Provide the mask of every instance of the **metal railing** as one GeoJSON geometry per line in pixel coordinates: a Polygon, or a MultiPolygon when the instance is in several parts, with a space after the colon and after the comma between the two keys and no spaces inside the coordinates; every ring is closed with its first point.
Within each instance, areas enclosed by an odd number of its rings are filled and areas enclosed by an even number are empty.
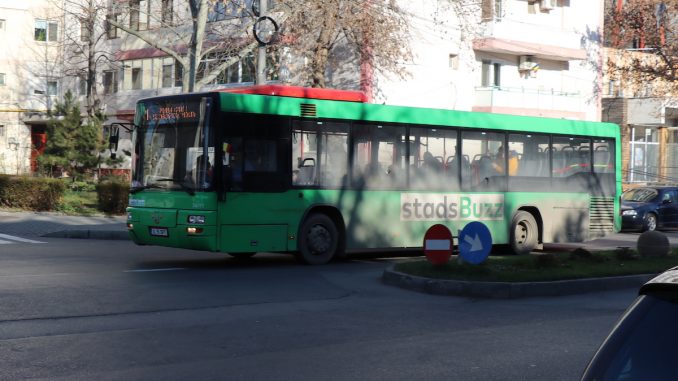
{"type": "Polygon", "coordinates": [[[577,92],[568,92],[558,91],[553,89],[547,90],[514,87],[492,86],[487,87],[475,87],[475,106],[492,107],[531,108],[535,109],[554,110],[582,111],[583,103],[581,94],[577,92]]]}

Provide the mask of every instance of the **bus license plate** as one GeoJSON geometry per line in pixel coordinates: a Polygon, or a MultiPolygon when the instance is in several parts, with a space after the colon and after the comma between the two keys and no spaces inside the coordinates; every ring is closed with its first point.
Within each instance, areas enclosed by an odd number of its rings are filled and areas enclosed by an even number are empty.
{"type": "Polygon", "coordinates": [[[153,236],[164,237],[168,237],[168,232],[167,228],[150,227],[150,235],[153,236]]]}

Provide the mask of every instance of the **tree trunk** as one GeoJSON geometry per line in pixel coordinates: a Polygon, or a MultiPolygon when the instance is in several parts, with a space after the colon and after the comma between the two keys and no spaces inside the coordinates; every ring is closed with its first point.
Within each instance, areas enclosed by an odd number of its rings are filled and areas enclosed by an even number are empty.
{"type": "Polygon", "coordinates": [[[312,87],[323,88],[325,87],[325,71],[327,64],[330,49],[332,45],[332,41],[337,25],[337,19],[339,10],[338,7],[332,5],[326,8],[332,12],[328,12],[324,26],[319,35],[311,64],[312,76],[312,87]]]}
{"type": "MultiPolygon", "coordinates": [[[[207,0],[190,0],[190,7],[192,18],[192,32],[188,54],[189,65],[188,76],[188,83],[183,83],[183,90],[187,92],[195,92],[196,76],[202,53],[202,46],[204,38],[209,6],[208,5],[207,0]]],[[[186,68],[184,65],[184,73],[186,72],[186,68]]],[[[183,76],[186,80],[186,75],[183,76]]]]}

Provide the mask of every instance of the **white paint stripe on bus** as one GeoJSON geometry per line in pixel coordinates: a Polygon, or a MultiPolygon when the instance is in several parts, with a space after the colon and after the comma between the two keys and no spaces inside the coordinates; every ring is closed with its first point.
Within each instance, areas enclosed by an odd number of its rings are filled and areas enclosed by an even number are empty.
{"type": "Polygon", "coordinates": [[[172,271],[185,270],[185,268],[159,268],[157,269],[142,269],[126,270],[123,272],[155,272],[168,271],[172,271]]]}
{"type": "Polygon", "coordinates": [[[0,234],[0,238],[2,238],[13,241],[28,243],[47,243],[45,242],[32,240],[5,234],[0,234]]]}
{"type": "Polygon", "coordinates": [[[425,242],[425,249],[428,250],[450,250],[450,246],[451,244],[450,240],[445,240],[447,239],[442,240],[428,239],[425,242]]]}

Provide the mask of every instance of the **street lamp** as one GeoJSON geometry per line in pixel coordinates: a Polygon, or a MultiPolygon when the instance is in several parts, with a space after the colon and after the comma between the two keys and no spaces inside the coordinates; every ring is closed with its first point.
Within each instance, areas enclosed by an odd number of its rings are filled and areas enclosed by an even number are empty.
{"type": "Polygon", "coordinates": [[[279,29],[278,24],[270,17],[266,15],[268,4],[268,0],[258,0],[258,8],[255,8],[253,2],[253,12],[258,18],[253,27],[253,33],[256,40],[259,44],[258,51],[256,75],[256,79],[255,83],[260,85],[266,83],[266,46],[272,42],[276,36],[279,29]]]}

